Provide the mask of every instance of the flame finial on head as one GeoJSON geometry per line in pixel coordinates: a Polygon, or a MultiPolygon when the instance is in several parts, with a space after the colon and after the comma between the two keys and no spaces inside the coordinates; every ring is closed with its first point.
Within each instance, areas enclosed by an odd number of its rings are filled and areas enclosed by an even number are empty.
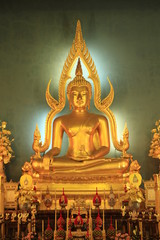
{"type": "Polygon", "coordinates": [[[78,61],[76,69],[75,74],[76,75],[74,79],[68,84],[67,89],[67,95],[69,100],[69,97],[72,87],[77,86],[77,87],[86,86],[88,89],[89,95],[89,99],[91,99],[92,93],[92,87],[90,83],[91,82],[89,82],[84,78],[82,74],[83,74],[82,69],[80,58],[78,58],[78,61]]]}
{"type": "Polygon", "coordinates": [[[78,61],[75,73],[77,77],[78,76],[82,76],[83,74],[81,65],[80,58],[78,58],[78,61]]]}

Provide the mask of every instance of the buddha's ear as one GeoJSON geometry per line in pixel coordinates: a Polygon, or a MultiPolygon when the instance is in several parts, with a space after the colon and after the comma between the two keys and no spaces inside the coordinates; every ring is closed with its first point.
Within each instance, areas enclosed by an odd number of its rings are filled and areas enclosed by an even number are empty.
{"type": "Polygon", "coordinates": [[[69,104],[69,109],[72,110],[72,104],[70,100],[70,94],[67,94],[67,96],[69,104]]]}
{"type": "Polygon", "coordinates": [[[69,109],[72,110],[72,105],[70,101],[69,102],[69,109]]]}
{"type": "Polygon", "coordinates": [[[90,109],[90,100],[92,99],[88,98],[87,107],[89,111],[90,109]]]}

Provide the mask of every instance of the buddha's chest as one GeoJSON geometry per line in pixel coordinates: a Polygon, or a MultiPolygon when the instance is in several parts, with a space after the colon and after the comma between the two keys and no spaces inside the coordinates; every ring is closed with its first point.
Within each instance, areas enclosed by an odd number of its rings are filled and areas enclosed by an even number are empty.
{"type": "Polygon", "coordinates": [[[71,137],[77,136],[86,137],[93,135],[96,130],[98,126],[98,120],[96,119],[88,118],[84,118],[74,119],[74,118],[67,121],[65,127],[66,134],[71,137]]]}

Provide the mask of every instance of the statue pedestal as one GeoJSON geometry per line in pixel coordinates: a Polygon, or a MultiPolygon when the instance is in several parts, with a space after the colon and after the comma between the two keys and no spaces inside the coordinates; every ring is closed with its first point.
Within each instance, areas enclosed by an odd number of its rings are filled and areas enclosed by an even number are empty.
{"type": "Polygon", "coordinates": [[[41,193],[39,197],[41,198],[40,201],[40,210],[44,210],[47,208],[46,207],[43,200],[48,192],[49,190],[49,193],[52,198],[52,205],[49,209],[60,209],[59,203],[58,202],[62,194],[63,188],[68,200],[68,207],[71,208],[75,201],[75,200],[79,198],[84,199],[91,208],[94,208],[93,203],[93,199],[96,193],[96,188],[98,189],[98,193],[100,196],[102,201],[101,206],[106,209],[110,209],[110,207],[108,203],[108,196],[110,193],[111,186],[116,197],[116,203],[114,207],[115,209],[119,209],[121,208],[121,204],[120,197],[124,195],[124,184],[126,183],[120,182],[121,183],[116,182],[116,180],[113,182],[97,182],[88,181],[88,183],[86,178],[82,184],[82,178],[80,182],[80,183],[74,182],[70,183],[66,181],[60,182],[53,181],[53,180],[49,182],[44,181],[37,181],[36,185],[37,191],[37,192],[41,193]]]}

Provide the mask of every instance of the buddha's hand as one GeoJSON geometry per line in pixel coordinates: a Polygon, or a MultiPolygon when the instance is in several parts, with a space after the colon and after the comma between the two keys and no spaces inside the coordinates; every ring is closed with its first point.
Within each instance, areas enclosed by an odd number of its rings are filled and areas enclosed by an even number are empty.
{"type": "Polygon", "coordinates": [[[109,148],[104,146],[101,147],[93,152],[92,151],[92,155],[91,153],[88,157],[87,155],[87,160],[92,160],[102,158],[109,152],[109,148]]]}
{"type": "Polygon", "coordinates": [[[93,153],[92,155],[87,156],[86,155],[85,160],[87,160],[87,161],[95,159],[96,157],[93,153]]]}
{"type": "Polygon", "coordinates": [[[53,156],[51,152],[49,152],[45,154],[43,158],[43,166],[45,170],[49,170],[50,166],[54,165],[53,164],[54,160],[53,156]]]}
{"type": "Polygon", "coordinates": [[[45,169],[49,169],[49,166],[52,166],[54,161],[54,156],[58,155],[60,153],[60,149],[56,147],[53,148],[44,155],[43,161],[44,167],[45,169]]]}
{"type": "Polygon", "coordinates": [[[45,157],[53,160],[53,156],[55,156],[59,155],[60,151],[60,149],[56,147],[53,148],[47,152],[44,156],[45,157]]]}

